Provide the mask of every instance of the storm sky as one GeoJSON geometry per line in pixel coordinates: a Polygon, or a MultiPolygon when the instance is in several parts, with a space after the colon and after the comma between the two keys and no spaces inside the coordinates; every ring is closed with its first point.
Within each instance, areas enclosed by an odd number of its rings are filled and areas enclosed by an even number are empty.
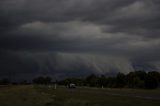
{"type": "Polygon", "coordinates": [[[84,76],[91,73],[100,74],[113,74],[119,72],[127,73],[135,70],[160,71],[160,0],[0,0],[0,77],[5,77],[10,76],[21,79],[24,78],[30,78],[41,75],[50,75],[55,77],[78,76],[84,76]]]}

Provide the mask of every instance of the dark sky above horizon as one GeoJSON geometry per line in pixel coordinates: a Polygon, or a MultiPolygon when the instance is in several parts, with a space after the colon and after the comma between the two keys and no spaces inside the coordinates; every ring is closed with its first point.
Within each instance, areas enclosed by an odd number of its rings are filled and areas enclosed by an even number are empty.
{"type": "Polygon", "coordinates": [[[0,77],[3,77],[11,75],[17,78],[28,78],[40,75],[51,75],[59,77],[72,76],[84,76],[90,73],[103,74],[107,73],[110,74],[118,72],[127,73],[136,69],[140,69],[149,71],[152,70],[160,71],[160,0],[0,0],[0,77]]]}

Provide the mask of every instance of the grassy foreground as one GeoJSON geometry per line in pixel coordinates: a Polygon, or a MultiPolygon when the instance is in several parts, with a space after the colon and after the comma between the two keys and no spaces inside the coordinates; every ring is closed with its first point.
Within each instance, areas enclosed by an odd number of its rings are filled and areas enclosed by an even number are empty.
{"type": "Polygon", "coordinates": [[[154,90],[150,91],[146,90],[140,90],[120,89],[96,89],[86,88],[68,89],[64,87],[58,87],[55,91],[52,87],[42,86],[35,86],[31,85],[29,86],[12,86],[0,87],[0,106],[160,106],[160,91],[158,90],[154,90]]]}

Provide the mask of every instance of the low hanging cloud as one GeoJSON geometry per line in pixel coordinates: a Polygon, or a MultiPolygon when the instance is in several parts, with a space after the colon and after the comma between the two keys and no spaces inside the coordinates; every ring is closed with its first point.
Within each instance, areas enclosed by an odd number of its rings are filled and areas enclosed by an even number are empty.
{"type": "Polygon", "coordinates": [[[70,76],[85,76],[91,73],[102,74],[107,74],[120,72],[127,73],[139,69],[149,71],[154,70],[159,71],[160,67],[160,52],[159,48],[160,44],[159,30],[160,26],[160,16],[159,12],[160,8],[160,2],[157,0],[105,0],[49,0],[1,0],[0,5],[0,64],[1,76],[9,76],[9,75],[29,78],[40,75],[47,75],[63,77],[70,76]]]}

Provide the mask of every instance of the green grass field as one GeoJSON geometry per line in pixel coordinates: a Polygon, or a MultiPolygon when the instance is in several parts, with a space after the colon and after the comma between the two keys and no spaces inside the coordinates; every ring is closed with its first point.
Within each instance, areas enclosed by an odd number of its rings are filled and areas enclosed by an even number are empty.
{"type": "Polygon", "coordinates": [[[58,87],[55,91],[52,87],[50,88],[46,86],[36,86],[31,85],[27,86],[6,86],[0,87],[0,106],[160,106],[160,90],[146,90],[126,89],[109,89],[83,88],[70,89],[63,87],[58,87]]]}

